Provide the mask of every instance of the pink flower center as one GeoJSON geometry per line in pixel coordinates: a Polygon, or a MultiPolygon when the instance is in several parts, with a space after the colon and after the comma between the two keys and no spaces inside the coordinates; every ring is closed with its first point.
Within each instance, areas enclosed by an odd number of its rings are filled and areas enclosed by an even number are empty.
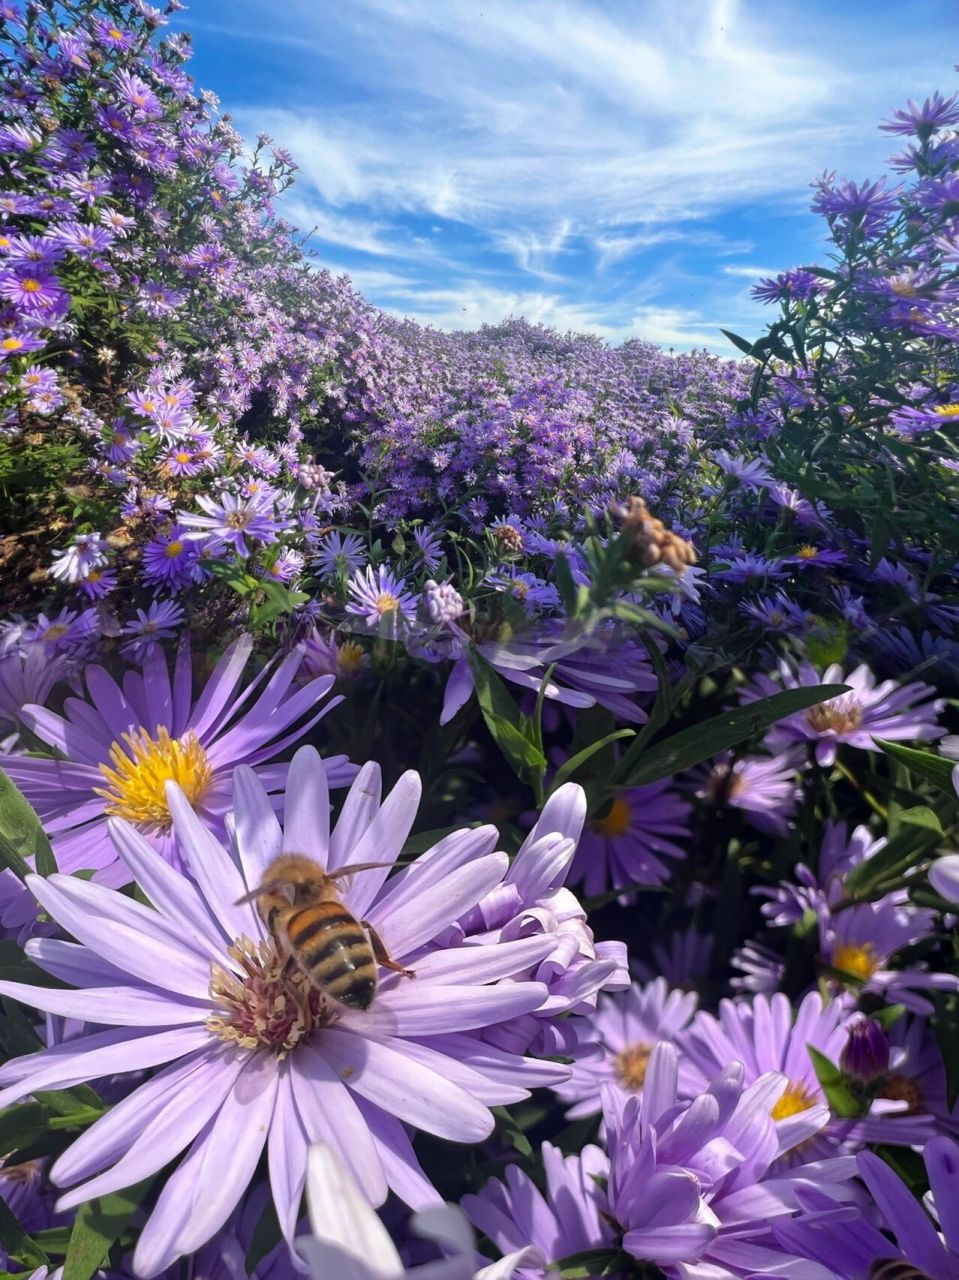
{"type": "Polygon", "coordinates": [[[238,966],[239,974],[216,963],[211,966],[210,996],[223,1012],[209,1015],[205,1025],[217,1036],[247,1049],[268,1049],[282,1059],[299,1043],[308,1039],[316,1027],[327,1025],[338,1017],[334,1006],[295,963],[281,959],[272,938],[256,942],[243,937],[235,940],[228,953],[238,966]]]}

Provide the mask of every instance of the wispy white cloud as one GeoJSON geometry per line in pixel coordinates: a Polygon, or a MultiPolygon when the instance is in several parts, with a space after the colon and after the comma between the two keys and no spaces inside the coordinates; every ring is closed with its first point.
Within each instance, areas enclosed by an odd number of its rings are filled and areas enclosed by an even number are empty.
{"type": "Polygon", "coordinates": [[[258,0],[206,0],[195,28],[258,50],[274,46],[283,69],[267,95],[261,75],[255,94],[222,94],[238,125],[252,135],[264,128],[296,156],[301,178],[283,211],[350,266],[374,299],[398,309],[406,302],[434,323],[460,327],[516,313],[559,326],[578,325],[614,338],[638,332],[672,345],[716,344],[713,314],[732,327],[757,318],[746,289],[732,286],[776,271],[747,262],[771,252],[754,233],[760,211],[807,226],[808,180],[828,166],[862,177],[876,170],[891,147],[874,125],[898,100],[928,92],[951,67],[909,16],[917,0],[903,0],[883,22],[823,0],[784,0],[773,9],[737,0],[555,0],[538,5],[499,0],[352,0],[334,11],[311,0],[285,0],[265,14],[258,0]],[[705,258],[712,262],[712,281],[701,275],[705,258]],[[693,254],[696,271],[680,262],[693,254]]]}

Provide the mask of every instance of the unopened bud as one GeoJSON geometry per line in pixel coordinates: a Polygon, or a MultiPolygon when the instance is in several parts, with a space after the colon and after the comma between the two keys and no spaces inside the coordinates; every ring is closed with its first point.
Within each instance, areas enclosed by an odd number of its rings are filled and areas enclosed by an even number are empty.
{"type": "Polygon", "coordinates": [[[860,1084],[871,1084],[888,1073],[890,1057],[890,1045],[883,1028],[874,1019],[863,1017],[852,1022],[847,1028],[847,1041],[840,1055],[839,1062],[840,1070],[851,1080],[860,1084]]]}

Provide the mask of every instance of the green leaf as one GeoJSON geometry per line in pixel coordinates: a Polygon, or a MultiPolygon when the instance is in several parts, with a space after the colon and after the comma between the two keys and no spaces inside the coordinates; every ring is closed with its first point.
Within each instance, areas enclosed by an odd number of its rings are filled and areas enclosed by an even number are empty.
{"type": "Polygon", "coordinates": [[[547,763],[543,754],[523,731],[523,722],[517,707],[502,681],[493,668],[476,650],[470,649],[469,657],[478,703],[487,726],[495,742],[516,772],[521,776],[528,770],[544,769],[547,763]]]}
{"type": "Polygon", "coordinates": [[[33,858],[37,873],[45,876],[56,872],[57,866],[52,848],[35,811],[4,771],[0,768],[0,861],[22,880],[31,871],[26,859],[33,858]]]}
{"type": "Polygon", "coordinates": [[[753,355],[754,344],[734,333],[724,328],[720,328],[721,333],[726,337],[729,342],[746,355],[753,355]]]}
{"type": "Polygon", "coordinates": [[[153,1178],[129,1189],[82,1204],[78,1208],[64,1264],[63,1280],[90,1280],[107,1257],[112,1246],[128,1226],[153,1178]]]}
{"type": "Polygon", "coordinates": [[[915,775],[933,783],[953,798],[957,794],[953,784],[952,776],[957,764],[932,752],[904,746],[898,743],[876,738],[874,742],[881,748],[883,752],[901,763],[915,775]]]}
{"type": "Polygon", "coordinates": [[[897,822],[921,827],[942,835],[943,829],[940,820],[933,810],[923,805],[919,805],[897,812],[897,822]]]}
{"type": "Polygon", "coordinates": [[[619,729],[590,744],[565,761],[557,771],[551,789],[551,793],[559,788],[570,778],[590,759],[605,747],[618,740],[635,736],[635,730],[629,729],[619,729]]]}
{"type": "Polygon", "coordinates": [[[624,1268],[634,1269],[636,1265],[634,1260],[616,1249],[596,1249],[576,1253],[559,1260],[552,1265],[558,1270],[563,1280],[585,1280],[589,1277],[600,1277],[606,1275],[624,1275],[624,1268]]]}
{"type": "Polygon", "coordinates": [[[882,1007],[869,1015],[873,1021],[877,1022],[884,1030],[888,1030],[906,1011],[905,1006],[901,1004],[895,1004],[882,1007]]]}
{"type": "Polygon", "coordinates": [[[846,1118],[857,1117],[864,1114],[865,1107],[851,1090],[839,1068],[813,1045],[806,1045],[818,1080],[833,1112],[837,1117],[846,1118]]]}
{"type": "Polygon", "coordinates": [[[579,593],[571,572],[568,559],[565,553],[560,552],[555,556],[554,569],[556,585],[563,603],[567,618],[574,618],[578,611],[579,593]]]}
{"type": "Polygon", "coordinates": [[[615,781],[617,787],[631,787],[645,785],[691,767],[727,749],[750,739],[786,717],[840,695],[849,689],[846,685],[803,686],[783,691],[711,718],[660,741],[642,752],[639,761],[630,761],[631,751],[626,753],[615,781]]]}
{"type": "Polygon", "coordinates": [[[849,871],[844,878],[844,888],[847,895],[855,900],[867,897],[891,879],[897,879],[932,853],[940,841],[941,828],[928,825],[926,821],[910,822],[906,817],[916,810],[906,810],[896,815],[903,827],[882,849],[849,871]]]}
{"type": "Polygon", "coordinates": [[[949,1109],[953,1108],[959,1095],[959,995],[934,995],[936,1010],[931,1020],[946,1071],[947,1103],[949,1109]]]}
{"type": "Polygon", "coordinates": [[[0,1247],[15,1261],[26,1267],[36,1268],[48,1264],[47,1256],[31,1237],[23,1229],[2,1196],[0,1196],[0,1247]]]}
{"type": "Polygon", "coordinates": [[[531,1143],[510,1112],[506,1107],[493,1107],[492,1111],[497,1120],[497,1126],[499,1135],[524,1157],[532,1157],[533,1151],[531,1143]]]}

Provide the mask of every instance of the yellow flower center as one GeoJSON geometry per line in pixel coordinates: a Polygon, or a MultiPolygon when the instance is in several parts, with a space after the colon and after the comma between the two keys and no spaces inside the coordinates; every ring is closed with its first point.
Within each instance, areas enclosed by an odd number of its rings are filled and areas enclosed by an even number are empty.
{"type": "Polygon", "coordinates": [[[67,634],[68,628],[66,624],[59,623],[51,625],[43,634],[41,639],[46,642],[56,640],[61,638],[67,634]]]}
{"type": "Polygon", "coordinates": [[[40,281],[30,277],[22,279],[22,287],[24,291],[29,293],[38,292],[41,288],[40,281]]]}
{"type": "Polygon", "coordinates": [[[816,1104],[816,1096],[801,1083],[790,1081],[786,1089],[772,1109],[771,1116],[776,1121],[784,1119],[808,1110],[816,1104]]]}
{"type": "Polygon", "coordinates": [[[188,452],[181,451],[176,454],[176,462],[183,464],[187,463],[191,460],[191,456],[188,452]]]}
{"type": "Polygon", "coordinates": [[[617,796],[613,801],[607,814],[602,818],[593,820],[592,825],[599,834],[607,838],[621,836],[629,829],[631,822],[631,811],[629,803],[623,796],[617,796]]]}
{"type": "Polygon", "coordinates": [[[807,724],[817,733],[832,731],[839,734],[852,732],[861,724],[863,717],[863,709],[854,696],[847,694],[830,700],[808,710],[805,716],[807,724]]]}
{"type": "Polygon", "coordinates": [[[614,1056],[614,1073],[624,1088],[632,1093],[643,1089],[652,1047],[645,1043],[639,1042],[627,1047],[614,1056]]]}
{"type": "Polygon", "coordinates": [[[339,671],[346,675],[354,674],[361,669],[365,654],[361,646],[354,641],[346,641],[339,648],[337,652],[337,666],[339,671]]]}
{"type": "Polygon", "coordinates": [[[959,403],[938,406],[935,410],[936,414],[944,417],[959,416],[959,403]]]}
{"type": "Polygon", "coordinates": [[[14,351],[19,350],[23,345],[23,341],[20,339],[12,336],[4,339],[1,344],[3,349],[7,351],[14,351]]]}
{"type": "Polygon", "coordinates": [[[108,32],[110,38],[117,40],[122,39],[123,34],[122,31],[115,27],[111,27],[108,32]]]}
{"type": "Polygon", "coordinates": [[[154,413],[157,407],[155,402],[147,400],[142,402],[143,410],[148,413],[154,413]]]}
{"type": "Polygon", "coordinates": [[[798,558],[807,559],[814,559],[818,554],[818,549],[817,547],[807,544],[798,549],[796,554],[798,558]]]}
{"type": "Polygon", "coordinates": [[[172,739],[166,727],[159,727],[154,738],[143,729],[123,735],[123,743],[113,742],[109,753],[112,766],[99,764],[108,787],[94,790],[106,800],[105,813],[164,831],[170,830],[171,822],[165,791],[166,781],[176,781],[192,806],[202,802],[212,782],[213,772],[205,750],[195,735],[190,731],[180,739],[172,739]]]}
{"type": "Polygon", "coordinates": [[[166,545],[165,554],[167,558],[176,558],[183,552],[184,546],[182,540],[173,540],[166,545]]]}
{"type": "Polygon", "coordinates": [[[393,592],[382,592],[377,596],[376,603],[376,612],[382,617],[388,613],[395,612],[399,607],[399,599],[393,592]]]}
{"type": "Polygon", "coordinates": [[[861,979],[868,981],[880,966],[880,959],[872,945],[868,942],[860,945],[850,944],[840,944],[835,947],[832,959],[832,967],[861,979]]]}

